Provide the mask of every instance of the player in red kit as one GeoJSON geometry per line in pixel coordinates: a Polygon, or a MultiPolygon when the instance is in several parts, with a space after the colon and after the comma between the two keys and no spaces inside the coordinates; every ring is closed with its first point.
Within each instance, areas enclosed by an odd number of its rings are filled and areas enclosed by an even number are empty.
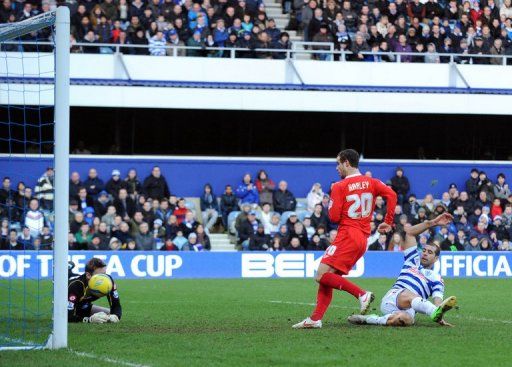
{"type": "Polygon", "coordinates": [[[312,315],[301,322],[293,325],[293,328],[322,328],[322,319],[332,299],[333,289],[342,290],[349,293],[358,299],[360,303],[360,313],[365,314],[369,309],[374,297],[373,293],[362,289],[345,278],[356,263],[364,254],[367,248],[367,239],[370,234],[370,224],[377,195],[385,198],[387,202],[387,210],[385,221],[379,225],[378,232],[383,233],[390,232],[393,221],[397,197],[395,192],[379,180],[361,175],[358,168],[359,160],[359,154],[354,150],[349,149],[339,152],[337,159],[337,169],[343,180],[332,185],[331,192],[331,200],[329,206],[329,218],[334,223],[338,223],[338,233],[333,243],[327,248],[317,271],[316,280],[319,284],[316,307],[312,315]]]}

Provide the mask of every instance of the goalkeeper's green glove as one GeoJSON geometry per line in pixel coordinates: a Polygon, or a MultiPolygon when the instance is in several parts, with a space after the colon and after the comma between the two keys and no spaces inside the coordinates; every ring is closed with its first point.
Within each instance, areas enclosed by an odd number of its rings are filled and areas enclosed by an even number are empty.
{"type": "Polygon", "coordinates": [[[120,321],[117,315],[113,314],[110,314],[109,316],[109,320],[108,322],[112,323],[116,323],[120,321]]]}
{"type": "Polygon", "coordinates": [[[109,321],[109,315],[108,315],[104,312],[99,312],[90,316],[86,322],[93,323],[105,323],[109,321]]]}

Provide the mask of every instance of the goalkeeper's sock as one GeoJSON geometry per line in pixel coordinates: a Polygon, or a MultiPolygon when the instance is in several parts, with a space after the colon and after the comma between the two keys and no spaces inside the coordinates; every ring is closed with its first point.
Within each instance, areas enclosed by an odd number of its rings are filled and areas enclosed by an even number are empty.
{"type": "Polygon", "coordinates": [[[388,314],[386,315],[381,316],[375,315],[368,315],[366,318],[366,323],[372,325],[380,325],[384,326],[387,325],[387,321],[391,315],[392,314],[388,314]]]}
{"type": "Polygon", "coordinates": [[[331,287],[324,285],[320,283],[319,286],[317,296],[317,301],[315,309],[310,317],[313,321],[317,321],[322,319],[325,313],[331,302],[332,298],[333,290],[331,287]]]}
{"type": "Polygon", "coordinates": [[[425,300],[420,297],[415,297],[411,302],[411,307],[417,312],[425,314],[429,316],[430,316],[436,311],[437,307],[429,301],[425,300]]]}
{"type": "Polygon", "coordinates": [[[320,284],[323,284],[332,288],[345,291],[353,295],[356,299],[367,292],[360,288],[356,285],[345,278],[339,275],[332,273],[325,273],[320,280],[320,284]]]}

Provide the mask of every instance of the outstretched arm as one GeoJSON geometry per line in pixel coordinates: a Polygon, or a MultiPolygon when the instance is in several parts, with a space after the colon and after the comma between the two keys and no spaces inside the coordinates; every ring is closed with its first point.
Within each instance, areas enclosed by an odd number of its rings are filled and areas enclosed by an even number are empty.
{"type": "Polygon", "coordinates": [[[427,220],[423,222],[413,226],[404,229],[406,233],[405,239],[404,250],[412,247],[417,245],[416,236],[422,233],[428,229],[440,225],[446,225],[450,223],[453,219],[452,215],[448,213],[444,213],[431,220],[427,220]]]}

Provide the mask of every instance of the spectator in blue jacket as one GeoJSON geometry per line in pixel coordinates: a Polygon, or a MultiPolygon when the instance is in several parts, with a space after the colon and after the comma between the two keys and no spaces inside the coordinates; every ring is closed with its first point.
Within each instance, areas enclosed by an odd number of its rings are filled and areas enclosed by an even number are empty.
{"type": "Polygon", "coordinates": [[[218,47],[225,47],[225,43],[229,37],[229,34],[225,26],[225,23],[223,19],[218,19],[216,25],[216,27],[213,31],[213,39],[215,43],[216,43],[218,47]]]}
{"type": "Polygon", "coordinates": [[[211,185],[208,182],[204,187],[204,191],[200,199],[200,205],[202,214],[203,224],[207,231],[211,230],[215,224],[218,218],[219,213],[218,212],[219,210],[216,196],[213,193],[211,185]]]}
{"type": "Polygon", "coordinates": [[[240,198],[240,203],[248,203],[256,207],[259,201],[259,197],[257,189],[255,185],[253,184],[251,176],[249,173],[244,175],[242,183],[238,187],[236,191],[237,198],[240,198]]]}

